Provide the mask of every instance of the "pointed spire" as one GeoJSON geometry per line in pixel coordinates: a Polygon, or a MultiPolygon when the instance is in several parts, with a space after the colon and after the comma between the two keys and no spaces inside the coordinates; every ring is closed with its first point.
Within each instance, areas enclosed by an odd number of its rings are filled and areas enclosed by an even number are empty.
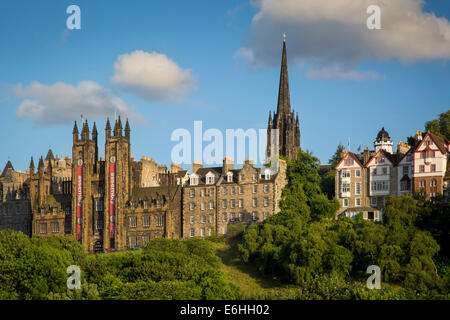
{"type": "Polygon", "coordinates": [[[113,130],[113,135],[116,136],[117,136],[117,119],[115,119],[115,124],[113,130]]]}
{"type": "Polygon", "coordinates": [[[51,147],[49,147],[49,150],[46,156],[45,160],[46,162],[50,160],[52,161],[56,159],[55,158],[51,149],[51,147]]]}
{"type": "Polygon", "coordinates": [[[129,123],[128,118],[126,118],[125,131],[125,137],[129,138],[130,136],[130,127],[129,123]]]}
{"type": "Polygon", "coordinates": [[[97,139],[97,136],[98,134],[95,121],[94,122],[94,123],[92,131],[92,138],[93,140],[97,139]]]}
{"type": "Polygon", "coordinates": [[[42,156],[41,156],[39,160],[38,167],[38,171],[40,171],[44,169],[44,164],[42,156]]]}
{"type": "Polygon", "coordinates": [[[290,113],[290,95],[289,91],[288,72],[287,62],[286,43],[285,33],[284,35],[283,44],[282,57],[280,77],[279,90],[278,102],[277,113],[280,114],[285,114],[290,113]]]}
{"type": "Polygon", "coordinates": [[[109,119],[109,117],[107,117],[106,127],[105,128],[105,132],[106,138],[109,138],[111,135],[111,127],[109,119]]]}
{"type": "Polygon", "coordinates": [[[31,157],[30,166],[29,164],[30,172],[34,173],[35,166],[34,164],[33,157],[31,157]]]}
{"type": "Polygon", "coordinates": [[[89,128],[87,118],[85,122],[83,125],[82,133],[81,133],[83,141],[84,140],[89,140],[89,128]]]}
{"type": "Polygon", "coordinates": [[[122,124],[120,115],[119,115],[117,123],[117,136],[120,136],[121,138],[122,134],[122,124]]]}

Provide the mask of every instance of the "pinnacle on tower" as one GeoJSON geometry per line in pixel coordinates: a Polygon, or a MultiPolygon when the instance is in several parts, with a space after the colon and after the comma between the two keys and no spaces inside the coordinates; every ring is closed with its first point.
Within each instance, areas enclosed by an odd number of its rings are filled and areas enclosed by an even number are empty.
{"type": "Polygon", "coordinates": [[[129,138],[130,136],[130,127],[129,122],[127,117],[125,127],[125,137],[129,138]]]}
{"type": "Polygon", "coordinates": [[[93,140],[97,139],[97,136],[98,134],[95,121],[94,122],[94,123],[92,131],[92,138],[93,140]]]}
{"type": "Polygon", "coordinates": [[[41,156],[39,160],[38,167],[38,171],[43,171],[44,167],[44,164],[42,156],[41,156]]]}
{"type": "Polygon", "coordinates": [[[111,127],[109,119],[109,117],[107,117],[107,120],[105,129],[106,133],[106,137],[109,138],[111,135],[111,127]]]}
{"type": "Polygon", "coordinates": [[[30,166],[29,164],[30,172],[33,173],[34,173],[35,166],[34,164],[33,157],[31,157],[30,166]]]}

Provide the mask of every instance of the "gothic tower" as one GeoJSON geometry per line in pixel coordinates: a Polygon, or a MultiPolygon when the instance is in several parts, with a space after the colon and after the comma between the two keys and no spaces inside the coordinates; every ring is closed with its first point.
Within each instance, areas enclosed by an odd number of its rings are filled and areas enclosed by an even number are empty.
{"type": "Polygon", "coordinates": [[[120,116],[115,123],[113,131],[113,135],[111,135],[111,127],[108,118],[105,130],[106,135],[105,152],[105,226],[103,243],[106,250],[124,250],[126,247],[126,223],[124,215],[124,211],[125,207],[129,201],[131,190],[131,166],[130,143],[130,127],[127,119],[125,127],[125,135],[122,135],[122,124],[120,116]]]}
{"type": "Polygon", "coordinates": [[[95,187],[98,180],[98,174],[96,174],[98,165],[97,152],[97,141],[96,132],[94,131],[91,139],[89,136],[89,128],[87,119],[82,128],[80,138],[76,121],[73,130],[73,142],[72,155],[73,159],[72,174],[72,233],[75,237],[89,252],[93,251],[96,238],[95,236],[94,205],[94,196],[98,191],[95,187]]]}
{"type": "Polygon", "coordinates": [[[269,113],[268,127],[267,138],[268,136],[267,149],[267,158],[271,157],[275,151],[271,147],[271,138],[272,129],[278,129],[278,155],[281,156],[286,157],[293,160],[297,158],[297,153],[300,148],[300,134],[298,112],[295,117],[294,111],[291,111],[289,86],[287,61],[286,46],[286,40],[284,35],[282,55],[280,78],[277,110],[272,118],[272,112],[269,113]]]}

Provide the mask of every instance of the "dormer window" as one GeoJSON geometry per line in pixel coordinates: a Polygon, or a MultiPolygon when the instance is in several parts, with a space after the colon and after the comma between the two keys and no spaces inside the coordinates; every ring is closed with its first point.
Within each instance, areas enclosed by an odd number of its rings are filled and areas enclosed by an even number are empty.
{"type": "Polygon", "coordinates": [[[264,172],[264,176],[265,180],[270,180],[271,176],[270,172],[269,170],[265,170],[264,172]]]}
{"type": "Polygon", "coordinates": [[[215,178],[214,174],[210,172],[206,175],[206,183],[209,184],[214,184],[215,178]]]}
{"type": "Polygon", "coordinates": [[[199,180],[197,175],[192,175],[190,178],[190,185],[198,185],[198,180],[199,180]]]}
{"type": "Polygon", "coordinates": [[[233,182],[233,176],[232,172],[228,172],[227,175],[227,182],[233,182]]]}

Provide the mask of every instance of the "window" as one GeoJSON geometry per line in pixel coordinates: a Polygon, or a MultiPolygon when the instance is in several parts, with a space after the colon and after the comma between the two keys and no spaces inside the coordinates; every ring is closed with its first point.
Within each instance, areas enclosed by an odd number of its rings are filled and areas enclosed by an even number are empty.
{"type": "Polygon", "coordinates": [[[143,245],[144,245],[149,242],[149,236],[142,236],[142,241],[143,245]]]}
{"type": "Polygon", "coordinates": [[[350,183],[343,183],[342,186],[342,191],[343,193],[348,192],[350,192],[350,183]]]}
{"type": "Polygon", "coordinates": [[[412,155],[410,154],[408,154],[406,158],[407,163],[408,162],[411,162],[412,158],[412,155]]]}
{"type": "Polygon", "coordinates": [[[231,213],[231,217],[230,221],[233,222],[235,221],[235,214],[233,213],[231,213]]]}
{"type": "Polygon", "coordinates": [[[227,221],[227,213],[223,213],[222,216],[222,221],[225,222],[227,221]]]}
{"type": "Polygon", "coordinates": [[[137,245],[137,239],[135,236],[129,238],[130,240],[130,246],[131,248],[135,248],[137,245]]]}
{"type": "Polygon", "coordinates": [[[103,211],[103,201],[99,199],[97,199],[96,201],[95,199],[96,211],[103,211]]]}
{"type": "Polygon", "coordinates": [[[227,175],[227,182],[233,182],[233,175],[230,171],[227,175]]]}
{"type": "Polygon", "coordinates": [[[190,185],[198,185],[198,177],[196,176],[191,176],[190,179],[190,185]]]}
{"type": "Polygon", "coordinates": [[[206,203],[202,202],[201,205],[201,210],[205,210],[206,208],[206,203]]]}
{"type": "Polygon", "coordinates": [[[203,188],[201,190],[201,197],[205,197],[206,195],[206,190],[207,189],[203,188]]]}
{"type": "Polygon", "coordinates": [[[253,180],[256,181],[257,179],[257,175],[255,174],[253,174],[253,180]]]}
{"type": "Polygon", "coordinates": [[[389,174],[388,173],[388,168],[387,167],[383,167],[382,170],[383,175],[389,174]]]}
{"type": "Polygon", "coordinates": [[[402,170],[403,168],[403,175],[408,175],[409,171],[409,166],[403,166],[402,170]]]}
{"type": "Polygon", "coordinates": [[[222,208],[227,208],[227,201],[226,200],[222,200],[222,208]]]}
{"type": "Polygon", "coordinates": [[[191,202],[190,205],[190,209],[192,212],[195,208],[195,203],[191,202]]]}
{"type": "Polygon", "coordinates": [[[201,218],[201,223],[206,223],[206,215],[202,215],[201,218]]]}
{"type": "Polygon", "coordinates": [[[426,184],[426,181],[425,180],[421,180],[420,182],[420,186],[421,188],[425,188],[426,184]]]}
{"type": "Polygon", "coordinates": [[[359,169],[358,168],[355,172],[355,177],[360,177],[361,175],[361,170],[359,169]]]}
{"type": "Polygon", "coordinates": [[[215,179],[214,175],[210,174],[212,175],[207,175],[206,178],[206,183],[209,184],[214,184],[215,179]]]}
{"type": "Polygon", "coordinates": [[[432,187],[436,187],[437,185],[437,181],[434,179],[430,181],[430,186],[432,187]]]}
{"type": "Polygon", "coordinates": [[[372,174],[375,175],[377,175],[377,168],[373,168],[372,174]]]}
{"type": "Polygon", "coordinates": [[[238,204],[239,208],[243,208],[243,199],[239,199],[238,202],[238,204]]]}
{"type": "Polygon", "coordinates": [[[67,206],[69,207],[66,207],[66,215],[70,215],[71,213],[71,207],[67,206]]]}
{"type": "Polygon", "coordinates": [[[431,164],[431,172],[436,172],[436,164],[431,164]]]}
{"type": "Polygon", "coordinates": [[[253,198],[252,205],[253,207],[257,207],[257,199],[255,198],[253,198]]]}
{"type": "Polygon", "coordinates": [[[269,171],[267,169],[265,172],[265,180],[270,180],[270,178],[271,176],[269,171]]]}
{"type": "Polygon", "coordinates": [[[209,190],[209,194],[210,196],[214,196],[214,188],[210,188],[209,190]]]}
{"type": "Polygon", "coordinates": [[[243,213],[239,213],[239,221],[242,221],[243,219],[243,213]]]}
{"type": "Polygon", "coordinates": [[[200,232],[201,237],[204,237],[205,235],[205,228],[201,228],[200,231],[201,229],[201,234],[200,232]]]}
{"type": "Polygon", "coordinates": [[[264,212],[264,218],[267,218],[269,216],[269,212],[265,211],[267,212],[264,212]]]}
{"type": "Polygon", "coordinates": [[[344,198],[343,201],[343,207],[348,207],[348,198],[344,198]]]}
{"type": "Polygon", "coordinates": [[[239,176],[239,181],[243,181],[243,176],[241,173],[239,176]]]}
{"type": "Polygon", "coordinates": [[[257,185],[253,185],[253,193],[257,193],[257,185]]]}
{"type": "Polygon", "coordinates": [[[158,200],[156,201],[157,205],[157,208],[161,208],[162,204],[162,200],[158,200]]]}
{"type": "Polygon", "coordinates": [[[211,236],[212,234],[212,228],[208,228],[208,236],[211,236]]]}
{"type": "Polygon", "coordinates": [[[268,193],[269,191],[269,186],[270,185],[266,184],[264,186],[264,193],[268,193]]]}
{"type": "Polygon", "coordinates": [[[103,221],[102,219],[98,219],[97,221],[96,219],[96,230],[103,230],[103,221]]]}
{"type": "Polygon", "coordinates": [[[244,192],[243,186],[239,186],[239,194],[243,194],[244,192]]]}
{"type": "Polygon", "coordinates": [[[52,232],[55,233],[59,233],[59,223],[57,222],[52,222],[52,232]]]}
{"type": "Polygon", "coordinates": [[[350,176],[350,171],[346,170],[342,170],[342,177],[345,178],[349,178],[350,176]]]}
{"type": "Polygon", "coordinates": [[[149,205],[148,199],[147,201],[146,199],[143,203],[144,205],[144,209],[148,209],[149,205]]]}
{"type": "Polygon", "coordinates": [[[344,163],[346,164],[344,165],[353,165],[353,160],[351,159],[346,159],[344,163]]]}
{"type": "Polygon", "coordinates": [[[209,216],[209,223],[214,223],[214,216],[215,215],[211,214],[209,216]]]}
{"type": "Polygon", "coordinates": [[[227,194],[227,189],[228,188],[224,187],[222,189],[222,194],[225,195],[227,194]]]}
{"type": "Polygon", "coordinates": [[[372,206],[376,206],[377,204],[377,198],[376,197],[372,197],[371,200],[371,204],[372,206]]]}
{"type": "Polygon", "coordinates": [[[372,191],[389,191],[389,181],[387,180],[383,180],[385,181],[372,181],[372,191]]]}
{"type": "Polygon", "coordinates": [[[190,218],[190,224],[194,224],[195,220],[195,216],[191,215],[190,218]]]}
{"type": "Polygon", "coordinates": [[[252,220],[255,221],[258,219],[257,214],[258,213],[254,212],[252,214],[252,220]]]}
{"type": "Polygon", "coordinates": [[[210,209],[214,209],[214,201],[210,200],[212,201],[209,201],[209,207],[210,209]]]}
{"type": "Polygon", "coordinates": [[[130,204],[131,209],[134,210],[135,208],[135,202],[132,201],[130,204]]]}
{"type": "Polygon", "coordinates": [[[192,228],[190,230],[190,237],[194,237],[195,235],[195,230],[196,229],[192,228]]]}
{"type": "Polygon", "coordinates": [[[143,216],[142,219],[142,223],[143,227],[149,227],[150,225],[150,216],[143,216]]]}
{"type": "Polygon", "coordinates": [[[269,199],[270,198],[266,197],[264,199],[264,205],[265,207],[269,206],[269,199]]]}
{"type": "Polygon", "coordinates": [[[360,198],[356,198],[356,206],[361,206],[361,199],[360,198]]]}
{"type": "Polygon", "coordinates": [[[232,192],[229,194],[234,195],[235,193],[235,187],[231,187],[230,191],[232,192]]]}
{"type": "Polygon", "coordinates": [[[192,188],[190,190],[190,197],[195,197],[195,190],[196,189],[192,188]]]}
{"type": "Polygon", "coordinates": [[[129,219],[130,223],[130,227],[132,228],[136,228],[137,226],[137,217],[130,217],[129,219]]]}
{"type": "Polygon", "coordinates": [[[358,182],[355,184],[355,194],[360,195],[361,193],[361,184],[362,183],[358,182]]]}
{"type": "Polygon", "coordinates": [[[401,191],[409,191],[410,189],[410,181],[408,180],[405,180],[401,181],[400,185],[401,191]]]}
{"type": "MultiPolygon", "coordinates": [[[[58,213],[58,209],[55,207],[52,209],[53,215],[57,215],[58,213]]],[[[19,211],[17,210],[16,210],[17,212],[19,211]]]]}
{"type": "Polygon", "coordinates": [[[41,223],[40,226],[40,233],[42,234],[46,234],[47,232],[47,224],[45,223],[41,223]]]}
{"type": "Polygon", "coordinates": [[[419,171],[420,173],[424,173],[425,171],[425,166],[424,165],[420,165],[419,167],[419,171]]]}
{"type": "Polygon", "coordinates": [[[235,208],[235,200],[233,199],[231,200],[230,201],[230,208],[235,208]]]}

